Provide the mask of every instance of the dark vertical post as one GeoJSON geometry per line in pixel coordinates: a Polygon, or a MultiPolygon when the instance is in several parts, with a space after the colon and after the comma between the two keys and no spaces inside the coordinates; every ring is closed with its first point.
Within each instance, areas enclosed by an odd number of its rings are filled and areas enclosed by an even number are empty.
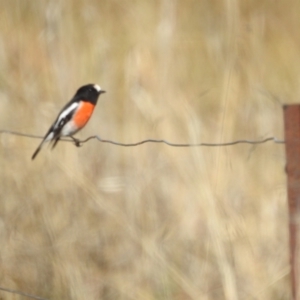
{"type": "Polygon", "coordinates": [[[300,104],[295,105],[288,105],[284,106],[284,121],[285,131],[286,153],[286,170],[287,174],[288,196],[289,221],[290,243],[290,255],[291,273],[292,295],[294,300],[300,300],[299,287],[299,273],[300,269],[299,260],[299,243],[298,239],[299,231],[300,203],[300,104]]]}

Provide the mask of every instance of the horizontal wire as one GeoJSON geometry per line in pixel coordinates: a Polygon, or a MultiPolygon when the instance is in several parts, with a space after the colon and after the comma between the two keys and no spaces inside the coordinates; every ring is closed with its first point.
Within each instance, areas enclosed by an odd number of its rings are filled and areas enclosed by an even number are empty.
{"type": "MultiPolygon", "coordinates": [[[[76,146],[80,146],[90,140],[95,139],[103,143],[107,143],[119,146],[127,147],[131,147],[141,145],[147,143],[163,143],[170,146],[175,147],[202,147],[200,146],[209,147],[214,147],[229,146],[239,144],[262,144],[267,142],[272,141],[277,144],[283,144],[286,142],[283,140],[279,140],[275,137],[270,137],[260,140],[238,140],[230,142],[220,143],[175,143],[169,142],[163,139],[148,139],[133,143],[124,143],[116,142],[111,140],[101,139],[98,135],[94,135],[87,138],[83,140],[79,140],[74,138],[70,139],[65,139],[64,137],[61,141],[71,142],[75,143],[76,146]]],[[[42,139],[45,137],[31,134],[27,134],[14,131],[6,130],[0,130],[0,134],[7,134],[26,137],[31,138],[38,139],[42,139]]]]}
{"type": "Polygon", "coordinates": [[[285,143],[285,142],[274,137],[264,138],[266,139],[253,141],[249,140],[237,140],[232,142],[222,143],[186,143],[188,144],[181,143],[174,143],[161,139],[162,140],[154,139],[149,139],[143,140],[139,142],[133,143],[121,143],[109,140],[102,139],[98,136],[96,135],[94,136],[89,137],[86,139],[78,142],[81,144],[86,142],[92,139],[96,139],[101,142],[106,143],[114,144],[115,145],[127,147],[137,146],[146,143],[163,143],[173,147],[198,147],[203,146],[210,147],[225,146],[229,146],[239,144],[260,144],[265,143],[269,141],[273,141],[274,143],[278,143],[282,144],[285,143]]]}
{"type": "Polygon", "coordinates": [[[11,293],[16,294],[30,298],[40,300],[46,300],[48,299],[32,295],[19,291],[6,288],[0,287],[0,290],[11,293]]]}

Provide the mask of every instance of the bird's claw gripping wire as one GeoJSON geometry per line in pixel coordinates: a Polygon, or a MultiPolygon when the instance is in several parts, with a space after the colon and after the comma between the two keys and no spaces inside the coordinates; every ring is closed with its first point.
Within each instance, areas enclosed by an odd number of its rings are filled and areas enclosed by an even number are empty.
{"type": "Polygon", "coordinates": [[[80,140],[75,138],[71,136],[72,140],[74,141],[74,145],[77,147],[82,147],[82,144],[80,140]]]}

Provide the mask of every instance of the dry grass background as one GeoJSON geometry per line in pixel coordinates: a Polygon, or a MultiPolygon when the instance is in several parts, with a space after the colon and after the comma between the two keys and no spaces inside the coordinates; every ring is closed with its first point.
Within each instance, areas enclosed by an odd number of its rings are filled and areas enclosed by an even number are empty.
{"type": "MultiPolygon", "coordinates": [[[[79,149],[68,143],[60,143],[54,151],[43,150],[33,163],[30,158],[39,141],[26,138],[2,135],[0,139],[0,245],[0,286],[19,290],[51,299],[173,299],[228,299],[290,299],[285,165],[284,146],[271,143],[258,146],[241,145],[231,147],[182,149],[148,144],[130,149],[91,141],[79,149]]],[[[60,109],[80,85],[91,82],[99,83],[109,93],[102,95],[90,124],[76,136],[82,138],[95,134],[121,142],[132,142],[148,138],[162,138],[175,142],[223,142],[242,138],[257,139],[273,135],[283,139],[281,104],[300,101],[300,74],[299,1],[237,0],[214,1],[202,0],[122,1],[70,0],[58,1],[0,0],[0,128],[20,131],[25,133],[44,134],[60,109]]],[[[18,296],[1,292],[1,299],[22,299],[18,296]]]]}

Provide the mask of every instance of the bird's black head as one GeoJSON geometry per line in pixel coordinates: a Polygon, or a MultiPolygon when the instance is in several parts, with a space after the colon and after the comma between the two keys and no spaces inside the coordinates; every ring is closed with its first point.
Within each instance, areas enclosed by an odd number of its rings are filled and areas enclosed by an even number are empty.
{"type": "Polygon", "coordinates": [[[100,86],[96,84],[88,84],[79,88],[76,93],[74,97],[75,99],[79,101],[81,100],[85,100],[94,104],[96,104],[98,99],[99,95],[106,92],[107,91],[102,90],[100,86]]]}

